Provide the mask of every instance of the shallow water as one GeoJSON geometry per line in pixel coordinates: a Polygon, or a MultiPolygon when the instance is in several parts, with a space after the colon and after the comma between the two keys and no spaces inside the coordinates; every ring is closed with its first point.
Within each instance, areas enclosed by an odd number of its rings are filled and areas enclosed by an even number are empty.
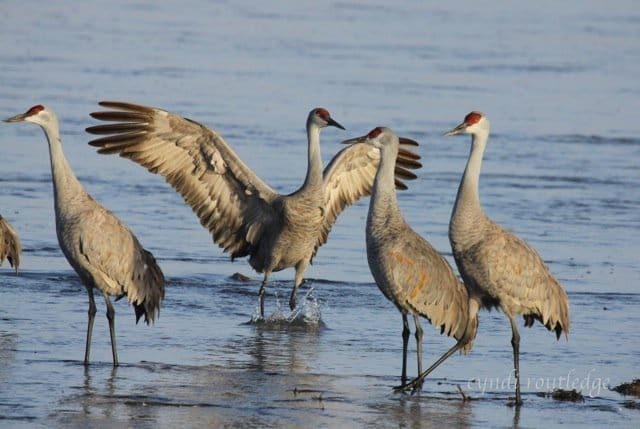
{"type": "MultiPolygon", "coordinates": [[[[122,300],[115,305],[120,367],[113,370],[103,303],[99,300],[90,367],[82,366],[87,304],[86,292],[58,249],[55,233],[48,155],[43,133],[31,124],[2,124],[0,134],[0,212],[16,227],[24,243],[20,276],[0,266],[0,427],[204,426],[281,427],[475,427],[636,426],[640,420],[639,411],[627,408],[628,399],[607,388],[639,377],[640,337],[638,333],[640,194],[638,122],[632,119],[639,106],[640,11],[633,2],[556,2],[435,5],[340,2],[305,4],[287,1],[274,6],[219,2],[96,2],[83,4],[72,2],[3,4],[0,31],[0,80],[3,84],[0,118],[9,117],[41,102],[54,108],[60,117],[65,154],[90,194],[123,219],[158,259],[167,278],[167,292],[159,321],[153,327],[135,326],[133,312],[122,300]],[[100,99],[119,99],[164,107],[217,129],[255,171],[276,189],[287,193],[301,184],[305,169],[304,118],[311,107],[324,105],[347,130],[327,129],[322,134],[325,161],[340,148],[338,142],[382,124],[419,141],[424,167],[399,201],[406,219],[452,261],[447,236],[449,216],[469,148],[468,139],[440,137],[473,109],[484,110],[494,128],[485,156],[480,190],[484,207],[491,216],[537,248],[570,295],[572,328],[569,341],[559,340],[539,326],[522,330],[521,367],[525,405],[518,411],[506,405],[513,389],[510,331],[503,314],[483,312],[473,353],[453,357],[433,373],[420,396],[394,395],[390,389],[400,381],[401,318],[374,285],[365,260],[364,229],[368,200],[346,210],[316,257],[299,296],[308,295],[293,324],[286,321],[292,269],[274,275],[268,289],[267,310],[272,322],[249,323],[256,311],[260,277],[242,260],[233,263],[216,247],[191,211],[162,179],[123,159],[96,155],[83,128],[95,124],[88,115],[100,99]],[[563,403],[540,395],[559,387],[583,392],[585,402],[563,403]],[[251,277],[247,282],[229,279],[235,271],[251,277]],[[457,386],[472,400],[463,401],[457,386]]],[[[425,325],[425,365],[454,343],[425,325]]],[[[409,374],[416,372],[413,340],[409,374]]]]}

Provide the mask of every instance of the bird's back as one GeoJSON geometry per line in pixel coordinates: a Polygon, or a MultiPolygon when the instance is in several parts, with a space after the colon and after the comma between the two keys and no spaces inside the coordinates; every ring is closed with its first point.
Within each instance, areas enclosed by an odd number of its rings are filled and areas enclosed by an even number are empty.
{"type": "Polygon", "coordinates": [[[490,221],[486,225],[482,239],[465,249],[454,249],[454,256],[465,282],[471,289],[473,294],[478,295],[486,307],[499,306],[510,315],[521,314],[525,317],[526,325],[530,326],[537,319],[550,330],[554,330],[558,336],[563,331],[567,334],[569,330],[569,312],[568,299],[564,290],[551,273],[537,252],[526,242],[502,227],[490,221]]]}

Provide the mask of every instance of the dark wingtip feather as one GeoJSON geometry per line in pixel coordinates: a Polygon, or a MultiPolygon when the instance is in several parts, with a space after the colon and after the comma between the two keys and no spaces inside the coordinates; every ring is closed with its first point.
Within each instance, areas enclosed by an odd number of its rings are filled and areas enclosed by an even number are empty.
{"type": "Polygon", "coordinates": [[[404,137],[399,137],[399,143],[402,145],[412,146],[416,147],[419,146],[419,143],[414,140],[404,137]]]}
{"type": "Polygon", "coordinates": [[[130,103],[126,102],[118,101],[103,100],[98,103],[100,106],[114,109],[118,109],[130,111],[140,111],[153,112],[154,108],[147,106],[130,103]]]}
{"type": "Polygon", "coordinates": [[[130,123],[126,122],[124,123],[113,124],[103,125],[98,125],[87,127],[85,131],[92,134],[99,135],[120,134],[124,134],[133,132],[137,132],[148,131],[149,127],[144,124],[138,123],[130,123]]]}
{"type": "Polygon", "coordinates": [[[90,113],[91,117],[98,120],[114,122],[119,122],[146,123],[151,121],[150,112],[144,111],[99,111],[90,113]]]}
{"type": "Polygon", "coordinates": [[[422,164],[419,162],[410,159],[398,158],[397,157],[396,164],[397,166],[401,166],[405,168],[414,169],[418,169],[422,168],[422,164]]]}
{"type": "Polygon", "coordinates": [[[396,166],[394,172],[396,177],[397,177],[404,180],[414,180],[418,177],[417,176],[416,174],[403,168],[399,166],[396,166]]]}
{"type": "Polygon", "coordinates": [[[146,313],[143,304],[134,304],[135,313],[136,319],[136,323],[137,325],[142,315],[145,315],[145,322],[149,325],[149,321],[147,317],[146,318],[146,313]]]}
{"type": "Polygon", "coordinates": [[[564,330],[565,336],[569,337],[568,336],[568,334],[567,330],[563,329],[562,325],[559,323],[557,323],[554,330],[556,334],[556,339],[559,340],[561,335],[563,332],[564,330]]]}
{"type": "Polygon", "coordinates": [[[109,155],[113,154],[117,154],[120,152],[118,148],[110,147],[99,147],[101,148],[97,150],[97,153],[102,154],[109,155]]]}
{"type": "Polygon", "coordinates": [[[407,185],[403,183],[403,182],[396,178],[395,181],[395,188],[398,190],[406,190],[408,189],[407,185]]]}
{"type": "Polygon", "coordinates": [[[405,149],[401,147],[398,152],[398,157],[404,158],[406,159],[417,160],[421,159],[420,155],[417,154],[407,149],[405,149]]]}

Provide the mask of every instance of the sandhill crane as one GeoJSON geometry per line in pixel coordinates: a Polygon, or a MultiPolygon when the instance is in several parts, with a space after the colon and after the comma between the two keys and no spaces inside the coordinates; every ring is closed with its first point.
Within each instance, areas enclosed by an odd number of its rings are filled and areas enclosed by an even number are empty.
{"type": "MultiPolygon", "coordinates": [[[[303,185],[290,195],[278,194],[257,176],[239,157],[217,132],[198,123],[161,109],[120,102],[102,101],[100,105],[114,110],[91,113],[92,118],[121,123],[93,126],[86,129],[90,133],[109,136],[93,140],[89,144],[100,148],[98,153],[109,154],[117,153],[162,176],[179,193],[200,219],[201,224],[210,231],[214,241],[233,259],[249,255],[249,265],[264,276],[259,292],[260,314],[264,319],[264,298],[267,279],[272,272],[295,266],[295,276],[289,304],[292,311],[296,304],[296,291],[302,282],[304,273],[320,246],[326,242],[329,232],[337,217],[347,206],[369,193],[380,155],[369,146],[358,145],[347,148],[337,154],[323,172],[320,150],[320,132],[323,127],[332,126],[344,129],[325,108],[315,108],[309,113],[306,125],[308,144],[307,174],[303,185]]],[[[398,163],[397,175],[400,180],[415,177],[405,168],[414,168],[410,152],[403,152],[398,163]]],[[[398,186],[404,188],[404,184],[398,179],[398,186]]]]}
{"type": "Polygon", "coordinates": [[[48,140],[52,174],[57,238],[63,253],[82,281],[87,290],[89,298],[88,322],[84,363],[89,364],[91,338],[96,309],[94,298],[94,288],[101,292],[106,302],[114,367],[118,365],[114,320],[115,312],[110,296],[116,296],[116,300],[126,296],[135,309],[136,324],[143,314],[147,324],[155,320],[164,296],[164,277],[152,254],[143,248],[132,232],[116,216],[96,202],[86,191],[73,172],[63,153],[57,117],[52,109],[37,104],[26,112],[4,120],[6,123],[23,121],[35,123],[42,128],[48,140]]]}
{"type": "Polygon", "coordinates": [[[479,303],[469,300],[468,292],[463,283],[459,281],[450,265],[443,256],[409,226],[401,214],[394,187],[394,168],[400,140],[388,127],[376,127],[366,136],[348,140],[344,143],[364,143],[372,145],[381,151],[381,159],[373,186],[366,225],[366,242],[368,263],[372,274],[381,291],[402,313],[403,329],[402,334],[403,342],[402,385],[395,390],[420,389],[425,376],[457,350],[470,351],[477,331],[479,303]],[[440,327],[442,333],[455,337],[459,342],[426,371],[422,373],[422,342],[423,332],[420,322],[420,316],[427,318],[434,326],[440,327]],[[412,315],[415,325],[415,336],[417,343],[417,362],[419,378],[406,385],[407,348],[410,331],[407,315],[412,315]]]}
{"type": "Polygon", "coordinates": [[[9,263],[15,270],[17,275],[19,269],[21,245],[18,234],[8,221],[0,215],[0,266],[4,261],[6,257],[9,263]]]}
{"type": "Polygon", "coordinates": [[[526,327],[531,327],[536,319],[550,330],[555,331],[558,340],[563,331],[567,337],[570,325],[568,297],[535,250],[523,240],[495,223],[486,215],[481,206],[478,191],[479,179],[483,155],[490,132],[490,122],[482,112],[470,112],[462,123],[445,134],[449,136],[464,133],[471,134],[471,150],[458,191],[450,222],[449,236],[455,260],[465,283],[473,296],[478,297],[485,309],[499,307],[506,315],[511,325],[516,385],[515,405],[521,405],[519,366],[519,346],[520,338],[514,315],[523,314],[526,327]]]}

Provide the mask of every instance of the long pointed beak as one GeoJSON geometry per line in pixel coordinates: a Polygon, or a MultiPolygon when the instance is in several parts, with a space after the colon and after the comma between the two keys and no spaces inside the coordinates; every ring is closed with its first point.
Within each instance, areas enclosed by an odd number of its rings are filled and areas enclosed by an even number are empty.
{"type": "Polygon", "coordinates": [[[329,118],[327,122],[328,122],[328,125],[333,126],[339,128],[343,130],[347,130],[344,127],[332,118],[329,118]]]}
{"type": "Polygon", "coordinates": [[[444,136],[451,136],[459,134],[463,132],[467,128],[467,124],[464,122],[463,122],[451,130],[445,133],[444,136]]]}
{"type": "Polygon", "coordinates": [[[349,139],[345,140],[340,143],[342,144],[349,144],[347,145],[358,143],[366,142],[368,138],[367,135],[362,136],[349,139]]]}
{"type": "Polygon", "coordinates": [[[24,119],[28,116],[24,113],[22,113],[9,118],[3,119],[3,122],[17,122],[24,121],[24,119]]]}

